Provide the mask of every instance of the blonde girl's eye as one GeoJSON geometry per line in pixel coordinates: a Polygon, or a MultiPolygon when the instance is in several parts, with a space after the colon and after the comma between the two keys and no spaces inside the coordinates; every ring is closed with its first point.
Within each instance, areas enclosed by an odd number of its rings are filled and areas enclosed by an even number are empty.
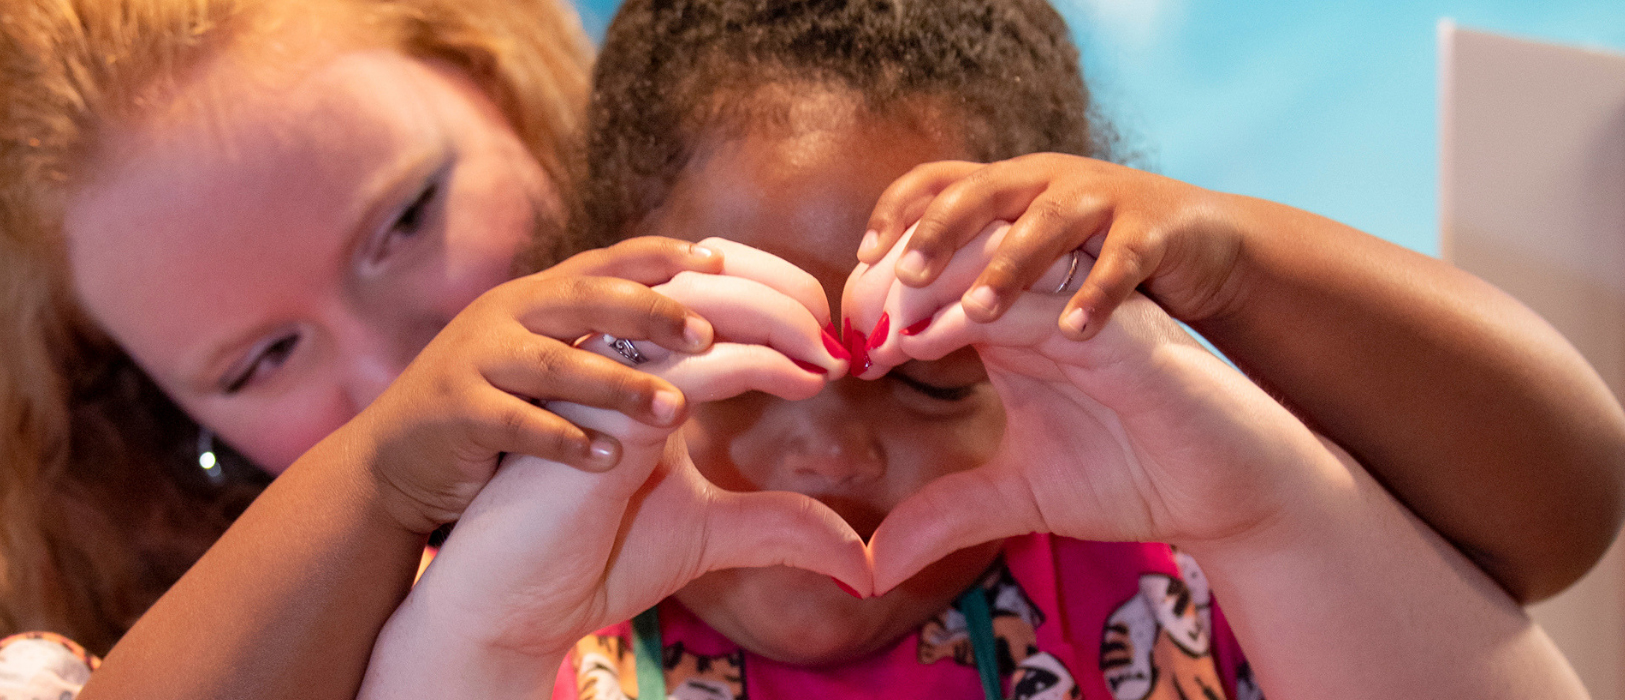
{"type": "Polygon", "coordinates": [[[222,389],[222,394],[233,395],[258,382],[285,363],[301,339],[298,334],[289,334],[278,338],[254,351],[241,369],[229,375],[222,389]]]}
{"type": "Polygon", "coordinates": [[[384,235],[373,255],[375,261],[388,257],[397,243],[413,238],[425,228],[432,212],[432,207],[436,203],[441,187],[438,177],[428,182],[396,217],[384,235]]]}

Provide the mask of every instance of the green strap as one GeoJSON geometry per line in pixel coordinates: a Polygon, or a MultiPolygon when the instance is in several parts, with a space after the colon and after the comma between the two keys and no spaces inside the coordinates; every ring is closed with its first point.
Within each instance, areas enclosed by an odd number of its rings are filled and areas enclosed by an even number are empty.
{"type": "Polygon", "coordinates": [[[985,696],[989,700],[1002,700],[1003,696],[997,660],[990,608],[983,588],[978,584],[960,597],[958,601],[961,610],[965,617],[977,669],[985,696]]]}
{"type": "Polygon", "coordinates": [[[662,659],[662,645],[657,606],[653,607],[636,616],[632,621],[638,692],[638,700],[666,700],[668,696],[665,683],[662,659]]]}

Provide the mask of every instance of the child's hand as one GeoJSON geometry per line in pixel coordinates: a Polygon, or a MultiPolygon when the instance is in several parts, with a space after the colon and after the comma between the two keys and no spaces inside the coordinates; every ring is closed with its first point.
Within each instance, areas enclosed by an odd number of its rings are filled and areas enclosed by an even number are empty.
{"type": "Polygon", "coordinates": [[[963,295],[970,319],[983,322],[999,318],[1023,290],[1051,291],[1034,283],[1054,262],[1080,247],[1099,260],[1091,272],[1071,281],[1077,292],[1059,314],[1061,330],[1074,339],[1091,338],[1138,286],[1178,319],[1191,323],[1222,311],[1236,293],[1236,278],[1231,273],[1242,251],[1240,229],[1222,219],[1222,196],[1188,184],[1111,163],[1063,154],[1031,154],[991,164],[944,162],[918,166],[890,186],[877,203],[858,257],[871,265],[885,255],[911,224],[919,223],[898,264],[897,279],[916,288],[933,282],[954,253],[995,220],[1014,221],[1013,228],[978,280],[963,295]]]}
{"type": "MultiPolygon", "coordinates": [[[[583,635],[643,611],[703,573],[720,568],[789,565],[829,574],[864,592],[869,589],[869,568],[861,538],[833,510],[806,496],[784,492],[734,493],[716,488],[693,467],[680,436],[667,439],[674,427],[643,424],[611,410],[555,402],[549,407],[572,422],[615,436],[623,447],[622,464],[607,473],[590,473],[536,457],[511,457],[469,507],[440,554],[383,635],[369,672],[368,692],[381,697],[490,696],[494,688],[442,685],[510,678],[516,687],[549,688],[560,656],[583,635]],[[470,673],[463,663],[491,664],[487,673],[470,673]]],[[[845,363],[828,353],[821,335],[829,314],[816,280],[776,258],[732,243],[716,242],[728,260],[728,276],[682,273],[659,289],[712,319],[718,341],[703,353],[682,355],[638,344],[639,369],[664,377],[692,398],[719,399],[754,389],[800,400],[822,391],[826,376],[841,374],[845,363]]],[[[595,336],[582,345],[622,358],[595,336]]]]}
{"type": "Polygon", "coordinates": [[[679,426],[687,412],[682,394],[671,383],[570,345],[589,333],[609,333],[687,352],[701,351],[711,343],[711,327],[704,319],[643,285],[664,283],[683,271],[717,272],[723,265],[720,253],[671,239],[645,238],[576,256],[547,271],[506,283],[481,296],[443,328],[386,391],[335,435],[365,454],[385,492],[401,496],[385,503],[392,516],[408,528],[426,533],[458,516],[490,478],[502,453],[527,454],[590,470],[607,470],[617,463],[621,448],[612,437],[580,428],[546,409],[546,401],[568,401],[615,411],[652,426],[679,426]]]}
{"type": "Polygon", "coordinates": [[[894,509],[872,538],[876,591],[884,591],[953,550],[997,538],[1038,531],[1091,540],[1167,541],[1187,546],[1207,544],[1241,536],[1287,512],[1310,478],[1324,478],[1308,465],[1337,466],[1316,437],[1286,410],[1183,333],[1168,315],[1143,296],[1133,294],[1095,340],[1081,344],[1062,335],[1052,322],[1066,297],[1031,293],[1021,295],[998,322],[972,322],[958,297],[998,246],[1003,227],[991,227],[956,256],[936,284],[920,289],[885,283],[890,268],[884,264],[855,273],[843,303],[854,324],[863,327],[885,311],[895,327],[915,327],[911,334],[891,334],[869,353],[874,376],[908,359],[933,359],[970,344],[977,349],[1006,408],[1006,427],[1001,447],[987,466],[939,478],[894,509]]]}

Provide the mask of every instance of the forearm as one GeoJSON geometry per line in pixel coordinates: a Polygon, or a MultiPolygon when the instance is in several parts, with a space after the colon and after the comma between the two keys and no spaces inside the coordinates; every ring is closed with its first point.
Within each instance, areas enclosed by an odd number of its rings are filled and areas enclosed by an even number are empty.
{"type": "Polygon", "coordinates": [[[81,696],[87,700],[121,697],[158,698],[354,698],[378,630],[409,589],[426,536],[406,529],[383,507],[387,497],[369,476],[367,447],[343,442],[337,435],[320,444],[281,475],[206,554],[121,640],[81,696]]]}
{"type": "Polygon", "coordinates": [[[1625,414],[1594,371],[1559,334],[1526,307],[1489,285],[1442,262],[1387,243],[1318,216],[1260,200],[1233,197],[1229,224],[1245,231],[1236,279],[1218,313],[1191,323],[1242,368],[1352,453],[1407,505],[1468,554],[1519,600],[1535,600],[1559,591],[1588,569],[1613,538],[1624,510],[1625,414]]]}
{"type": "Polygon", "coordinates": [[[1503,591],[1443,540],[1407,512],[1351,460],[1327,458],[1307,467],[1327,477],[1293,499],[1304,506],[1227,543],[1185,545],[1202,565],[1266,695],[1274,700],[1388,697],[1468,698],[1481,699],[1586,698],[1585,690],[1548,638],[1503,591]]]}

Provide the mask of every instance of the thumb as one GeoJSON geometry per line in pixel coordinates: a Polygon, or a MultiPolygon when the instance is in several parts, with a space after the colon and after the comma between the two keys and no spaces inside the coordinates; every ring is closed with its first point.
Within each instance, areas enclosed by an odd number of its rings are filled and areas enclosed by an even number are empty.
{"type": "Polygon", "coordinates": [[[702,571],[748,567],[788,566],[832,576],[866,597],[874,591],[867,553],[861,538],[848,523],[826,505],[804,495],[790,492],[766,492],[736,493],[710,487],[710,503],[704,525],[706,536],[701,558],[702,571]]]}
{"type": "Polygon", "coordinates": [[[1026,483],[983,467],[938,478],[893,508],[871,538],[869,549],[873,563],[875,595],[883,594],[952,552],[996,539],[1046,530],[1043,519],[1026,483]]]}

